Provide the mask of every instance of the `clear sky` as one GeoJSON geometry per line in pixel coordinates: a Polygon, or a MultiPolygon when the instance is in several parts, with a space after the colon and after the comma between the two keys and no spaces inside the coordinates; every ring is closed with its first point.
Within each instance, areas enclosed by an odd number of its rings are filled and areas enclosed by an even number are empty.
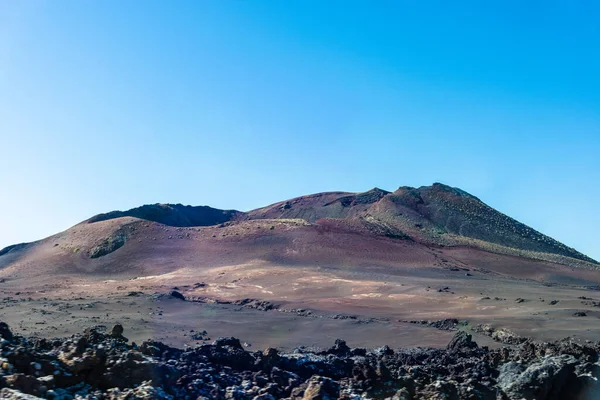
{"type": "Polygon", "coordinates": [[[150,203],[168,202],[247,210],[295,196],[329,190],[364,191],[376,186],[392,191],[401,185],[422,186],[438,181],[464,189],[499,210],[595,258],[600,259],[600,4],[595,1],[350,1],[295,0],[111,1],[0,1],[0,246],[43,238],[98,213],[150,203]]]}

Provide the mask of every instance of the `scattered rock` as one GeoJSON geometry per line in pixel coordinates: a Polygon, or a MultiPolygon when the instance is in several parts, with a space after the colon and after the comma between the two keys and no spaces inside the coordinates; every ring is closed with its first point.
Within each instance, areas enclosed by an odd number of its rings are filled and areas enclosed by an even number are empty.
{"type": "Polygon", "coordinates": [[[600,302],[596,301],[588,300],[584,301],[581,301],[582,304],[593,307],[600,307],[600,302]]]}
{"type": "Polygon", "coordinates": [[[245,298],[247,299],[235,300],[230,304],[238,305],[262,311],[267,311],[274,310],[279,308],[279,306],[275,304],[265,300],[261,300],[253,299],[245,298]]]}
{"type": "Polygon", "coordinates": [[[483,334],[490,337],[494,340],[501,343],[508,344],[519,344],[525,342],[527,339],[520,336],[506,328],[495,328],[488,324],[481,324],[474,327],[473,331],[477,333],[483,334]]]}
{"type": "MultiPolygon", "coordinates": [[[[213,343],[178,349],[157,341],[145,341],[139,348],[122,340],[123,326],[116,324],[108,333],[105,327],[97,326],[86,329],[84,334],[62,339],[26,339],[18,335],[1,341],[0,398],[31,400],[40,398],[55,399],[97,399],[114,400],[137,399],[214,399],[266,400],[281,399],[348,399],[375,398],[399,400],[418,399],[536,399],[540,400],[579,399],[598,391],[600,343],[580,343],[570,340],[548,343],[535,342],[524,338],[516,345],[495,349],[478,346],[466,331],[458,331],[445,349],[417,348],[392,349],[386,346],[374,349],[350,349],[344,340],[339,339],[327,350],[299,348],[291,352],[281,352],[273,348],[251,352],[244,349],[239,340],[231,337],[218,338],[213,343]]],[[[491,335],[508,335],[509,330],[483,325],[478,329],[491,335]]]]}
{"type": "Polygon", "coordinates": [[[440,320],[437,321],[419,320],[399,321],[401,322],[405,322],[413,324],[425,325],[431,327],[441,330],[448,331],[456,331],[459,327],[467,325],[467,321],[463,321],[453,318],[448,319],[440,320]]]}

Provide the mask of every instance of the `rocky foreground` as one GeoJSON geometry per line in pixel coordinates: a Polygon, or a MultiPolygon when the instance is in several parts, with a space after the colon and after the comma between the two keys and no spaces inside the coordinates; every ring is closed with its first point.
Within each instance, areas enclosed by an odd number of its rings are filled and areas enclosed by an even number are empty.
{"type": "Polygon", "coordinates": [[[211,343],[181,350],[153,341],[128,344],[121,325],[115,325],[110,333],[99,327],[89,328],[81,335],[55,340],[28,338],[13,334],[5,323],[0,322],[1,356],[0,399],[201,399],[356,399],[363,398],[386,399],[596,399],[600,391],[597,379],[600,374],[598,358],[600,343],[581,344],[568,340],[552,343],[540,343],[527,340],[517,346],[492,350],[478,346],[466,332],[458,332],[446,349],[409,348],[393,350],[386,346],[375,349],[349,348],[344,341],[338,340],[327,350],[300,348],[291,353],[281,353],[272,348],[249,353],[236,338],[220,338],[211,343]]]}

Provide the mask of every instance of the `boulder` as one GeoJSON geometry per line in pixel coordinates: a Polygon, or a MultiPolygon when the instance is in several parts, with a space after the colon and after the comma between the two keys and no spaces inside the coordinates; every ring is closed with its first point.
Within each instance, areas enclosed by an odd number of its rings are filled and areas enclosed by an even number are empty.
{"type": "Polygon", "coordinates": [[[308,385],[301,400],[337,400],[339,396],[339,384],[331,379],[321,376],[315,375],[309,379],[308,385]]]}
{"type": "Polygon", "coordinates": [[[463,331],[460,331],[456,333],[447,346],[447,349],[451,351],[467,351],[478,347],[477,343],[472,340],[472,335],[467,333],[463,331]]]}
{"type": "Polygon", "coordinates": [[[340,339],[336,339],[334,346],[333,346],[326,351],[327,354],[333,354],[339,356],[345,356],[349,354],[351,350],[347,345],[345,341],[340,339]]]}
{"type": "Polygon", "coordinates": [[[169,292],[169,296],[180,300],[184,300],[185,302],[185,296],[179,292],[175,290],[173,290],[169,292]]]}
{"type": "Polygon", "coordinates": [[[220,347],[228,346],[243,350],[243,348],[239,340],[239,339],[231,337],[219,337],[213,341],[213,346],[220,347]]]}
{"type": "Polygon", "coordinates": [[[505,394],[510,400],[533,399],[541,399],[556,400],[567,398],[570,390],[566,383],[572,379],[576,379],[574,372],[577,361],[572,355],[562,355],[558,356],[545,357],[542,361],[531,364],[526,368],[520,364],[515,362],[510,362],[502,365],[499,369],[499,376],[497,380],[497,385],[505,394]]]}
{"type": "Polygon", "coordinates": [[[8,387],[28,394],[39,395],[41,383],[34,376],[18,373],[16,374],[8,375],[4,377],[4,381],[8,387]]]}
{"type": "Polygon", "coordinates": [[[0,336],[4,339],[9,341],[13,339],[13,334],[6,323],[4,322],[0,322],[0,336]]]}
{"type": "Polygon", "coordinates": [[[124,330],[123,326],[120,324],[115,324],[112,329],[111,332],[111,336],[114,337],[118,338],[122,337],[124,330]]]}

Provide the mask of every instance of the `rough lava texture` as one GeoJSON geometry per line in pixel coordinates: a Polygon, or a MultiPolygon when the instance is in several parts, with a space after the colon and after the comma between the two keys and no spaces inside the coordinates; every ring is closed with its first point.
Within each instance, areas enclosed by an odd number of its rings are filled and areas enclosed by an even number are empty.
{"type": "Polygon", "coordinates": [[[600,390],[597,379],[600,375],[599,351],[600,343],[578,344],[568,340],[551,343],[541,343],[528,340],[517,347],[506,347],[492,350],[477,345],[469,336],[459,331],[446,349],[413,348],[392,349],[386,346],[374,349],[350,348],[340,339],[329,349],[300,348],[288,353],[271,348],[261,351],[248,352],[236,338],[218,338],[213,343],[180,349],[155,341],[128,344],[121,325],[115,326],[109,335],[100,327],[87,328],[82,334],[62,339],[49,340],[10,334],[8,326],[2,325],[0,385],[0,399],[230,399],[251,400],[296,399],[478,399],[503,400],[532,399],[593,399],[600,390]]]}

